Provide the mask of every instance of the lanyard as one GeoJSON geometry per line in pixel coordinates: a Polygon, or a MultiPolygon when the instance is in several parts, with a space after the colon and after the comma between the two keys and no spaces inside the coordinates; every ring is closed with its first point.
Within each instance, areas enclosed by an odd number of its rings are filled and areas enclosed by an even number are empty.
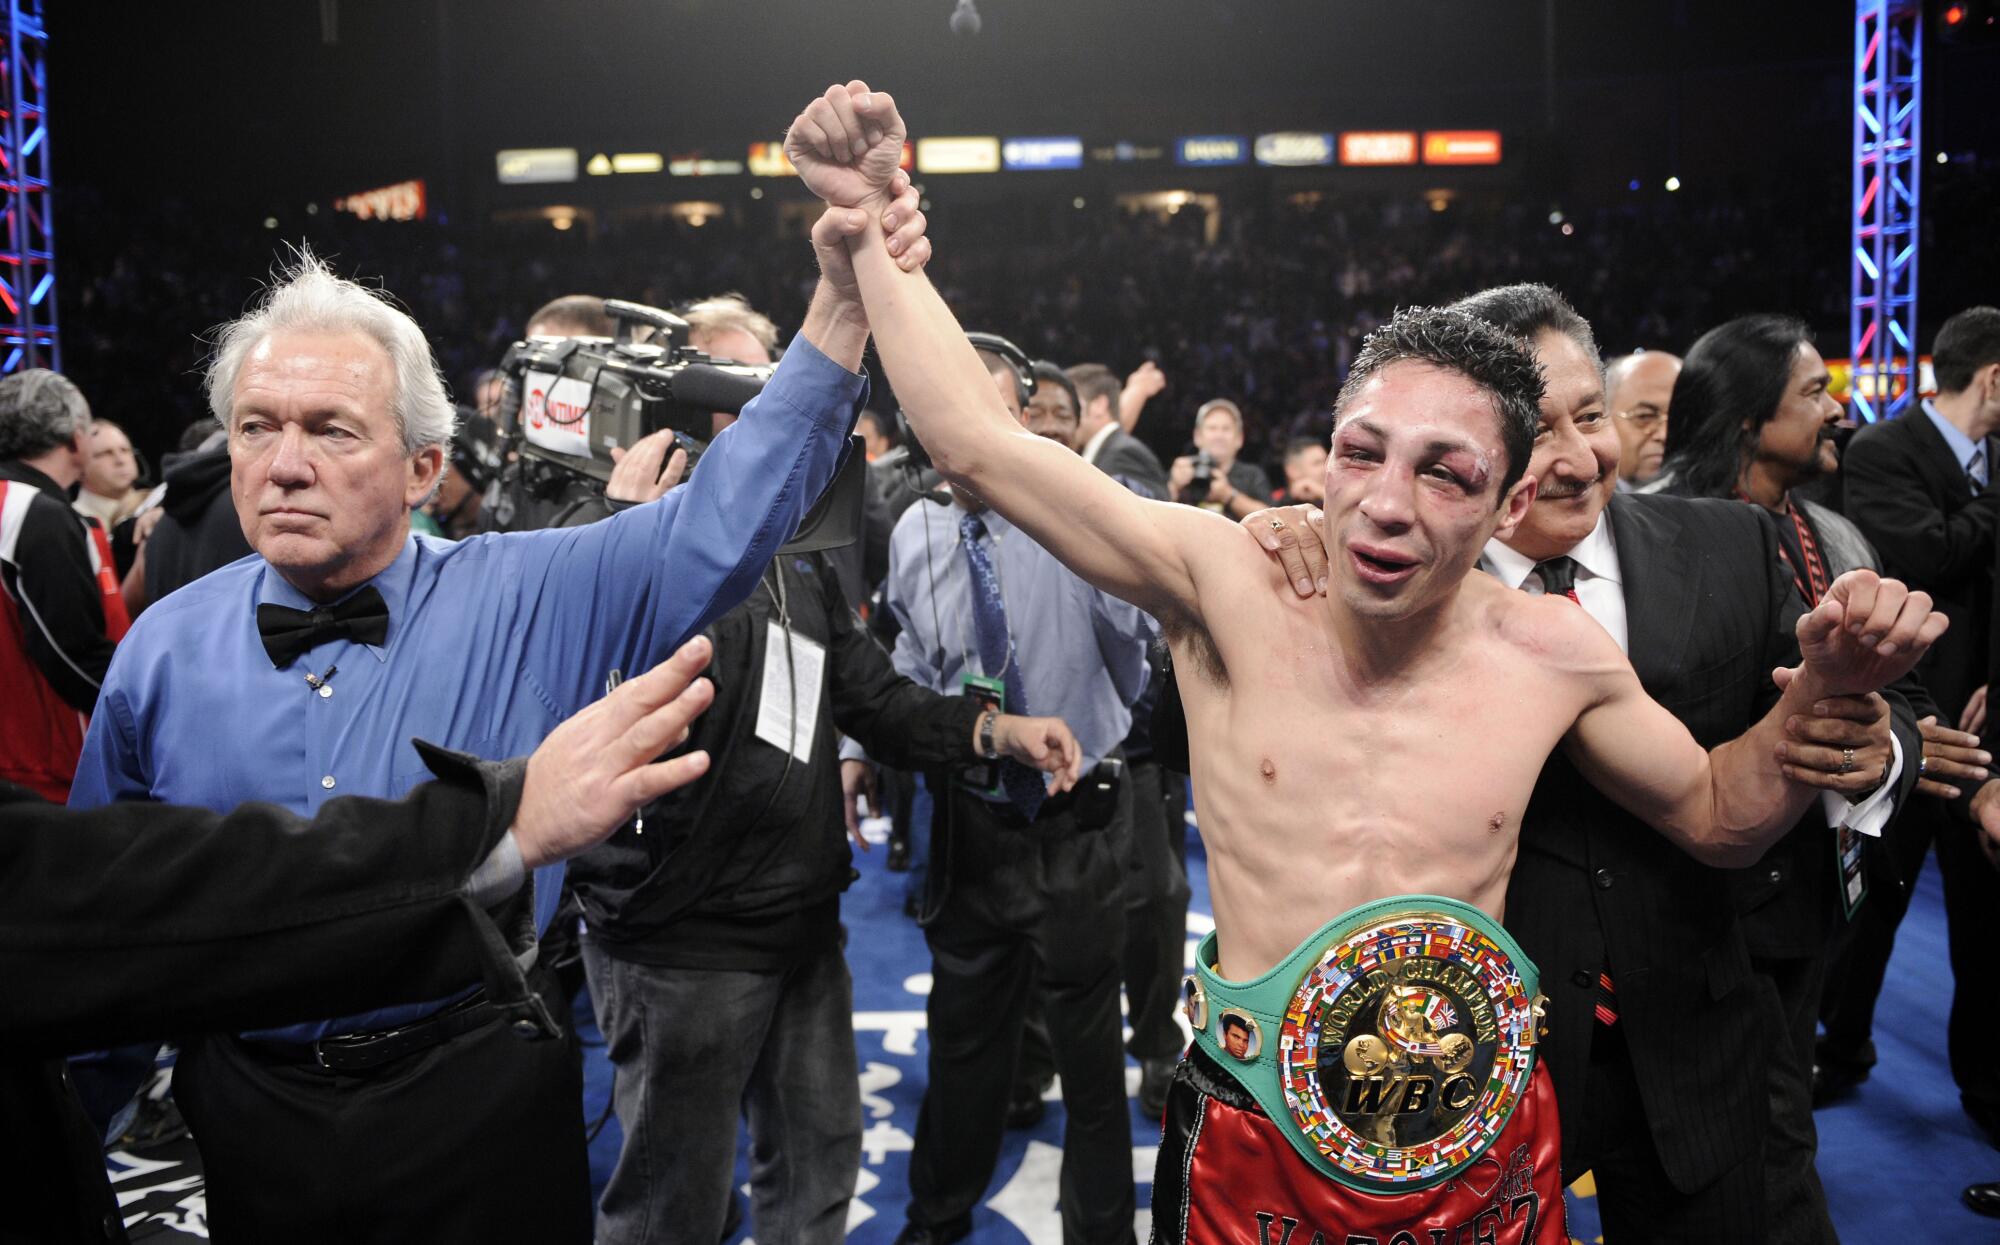
{"type": "MultiPolygon", "coordinates": [[[[1794,564],[1787,548],[1780,542],[1778,553],[1790,572],[1799,591],[1809,608],[1815,608],[1830,586],[1831,580],[1819,551],[1816,539],[1800,508],[1788,496],[1785,503],[1786,513],[1794,528],[1804,560],[1803,576],[1800,567],[1794,564]]],[[[1739,489],[1736,494],[1740,500],[1757,505],[1739,489]]]]}

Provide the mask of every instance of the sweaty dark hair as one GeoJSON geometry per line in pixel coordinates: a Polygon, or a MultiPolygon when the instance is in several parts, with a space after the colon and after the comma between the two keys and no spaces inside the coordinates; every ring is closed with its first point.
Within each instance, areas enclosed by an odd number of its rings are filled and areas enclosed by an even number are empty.
{"type": "Polygon", "coordinates": [[[1941,394],[1959,393],[1969,387],[1976,370],[2000,361],[2000,307],[1976,306],[1957,313],[1946,321],[1934,339],[1933,364],[1937,388],[1941,394]]]}
{"type": "Polygon", "coordinates": [[[1076,386],[1062,369],[1052,362],[1038,359],[1032,366],[1033,387],[1038,388],[1046,384],[1053,384],[1066,391],[1069,397],[1073,416],[1081,419],[1082,407],[1076,386]]]}
{"type": "Polygon", "coordinates": [[[599,337],[615,336],[615,324],[605,310],[605,300],[598,296],[578,294],[559,297],[546,303],[532,314],[525,323],[530,326],[559,327],[576,335],[599,337]]]}
{"type": "Polygon", "coordinates": [[[1393,363],[1420,362],[1461,375],[1488,393],[1493,402],[1507,459],[1500,491],[1502,498],[1522,477],[1531,454],[1544,390],[1542,371],[1523,342],[1480,317],[1456,308],[1419,307],[1404,309],[1367,337],[1334,403],[1334,423],[1337,429],[1344,409],[1369,379],[1393,363]]]}
{"type": "Polygon", "coordinates": [[[1761,314],[1735,318],[1703,334],[1688,351],[1671,395],[1664,473],[1671,473],[1670,491],[1694,497],[1732,497],[1746,457],[1759,441],[1762,429],[1776,414],[1801,347],[1812,340],[1805,322],[1789,316],[1761,314]]]}

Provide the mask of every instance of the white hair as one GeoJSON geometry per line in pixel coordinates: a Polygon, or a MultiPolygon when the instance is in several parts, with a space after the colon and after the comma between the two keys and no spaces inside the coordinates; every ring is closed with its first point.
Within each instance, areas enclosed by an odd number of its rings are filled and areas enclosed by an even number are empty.
{"type": "Polygon", "coordinates": [[[393,371],[392,413],[407,454],[432,446],[449,447],[457,418],[428,341],[415,321],[385,294],[338,276],[308,248],[300,247],[294,262],[280,271],[249,313],[218,328],[213,335],[214,349],[208,363],[205,384],[212,412],[225,428],[231,427],[230,406],[245,358],[266,338],[275,332],[359,333],[380,344],[388,355],[393,371]]]}

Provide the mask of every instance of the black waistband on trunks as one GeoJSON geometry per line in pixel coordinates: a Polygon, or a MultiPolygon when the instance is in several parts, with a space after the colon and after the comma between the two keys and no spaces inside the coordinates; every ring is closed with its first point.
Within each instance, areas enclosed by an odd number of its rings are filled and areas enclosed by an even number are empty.
{"type": "Polygon", "coordinates": [[[1210,1055],[1199,1044],[1191,1046],[1177,1070],[1177,1077],[1202,1094],[1235,1109],[1263,1116],[1268,1115],[1250,1093],[1210,1055]]]}

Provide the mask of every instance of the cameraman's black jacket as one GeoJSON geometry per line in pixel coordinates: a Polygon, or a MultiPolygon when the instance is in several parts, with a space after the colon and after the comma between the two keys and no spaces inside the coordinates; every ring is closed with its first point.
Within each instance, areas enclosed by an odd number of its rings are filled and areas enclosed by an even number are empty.
{"type": "Polygon", "coordinates": [[[970,760],[978,707],[967,698],[940,696],[899,675],[848,604],[824,554],[780,555],[750,598],[712,625],[714,704],[696,723],[685,749],[707,748],[712,761],[707,776],[646,809],[642,833],[629,826],[570,865],[570,876],[584,912],[588,936],[612,956],[662,966],[768,971],[783,968],[838,943],[838,899],[854,876],[844,821],[838,759],[839,735],[853,736],[879,762],[912,770],[970,760]],[[784,644],[767,652],[771,626],[778,621],[780,580],[793,633],[826,647],[826,659],[810,762],[786,764],[787,752],[755,735],[766,662],[785,670],[784,644]]]}

